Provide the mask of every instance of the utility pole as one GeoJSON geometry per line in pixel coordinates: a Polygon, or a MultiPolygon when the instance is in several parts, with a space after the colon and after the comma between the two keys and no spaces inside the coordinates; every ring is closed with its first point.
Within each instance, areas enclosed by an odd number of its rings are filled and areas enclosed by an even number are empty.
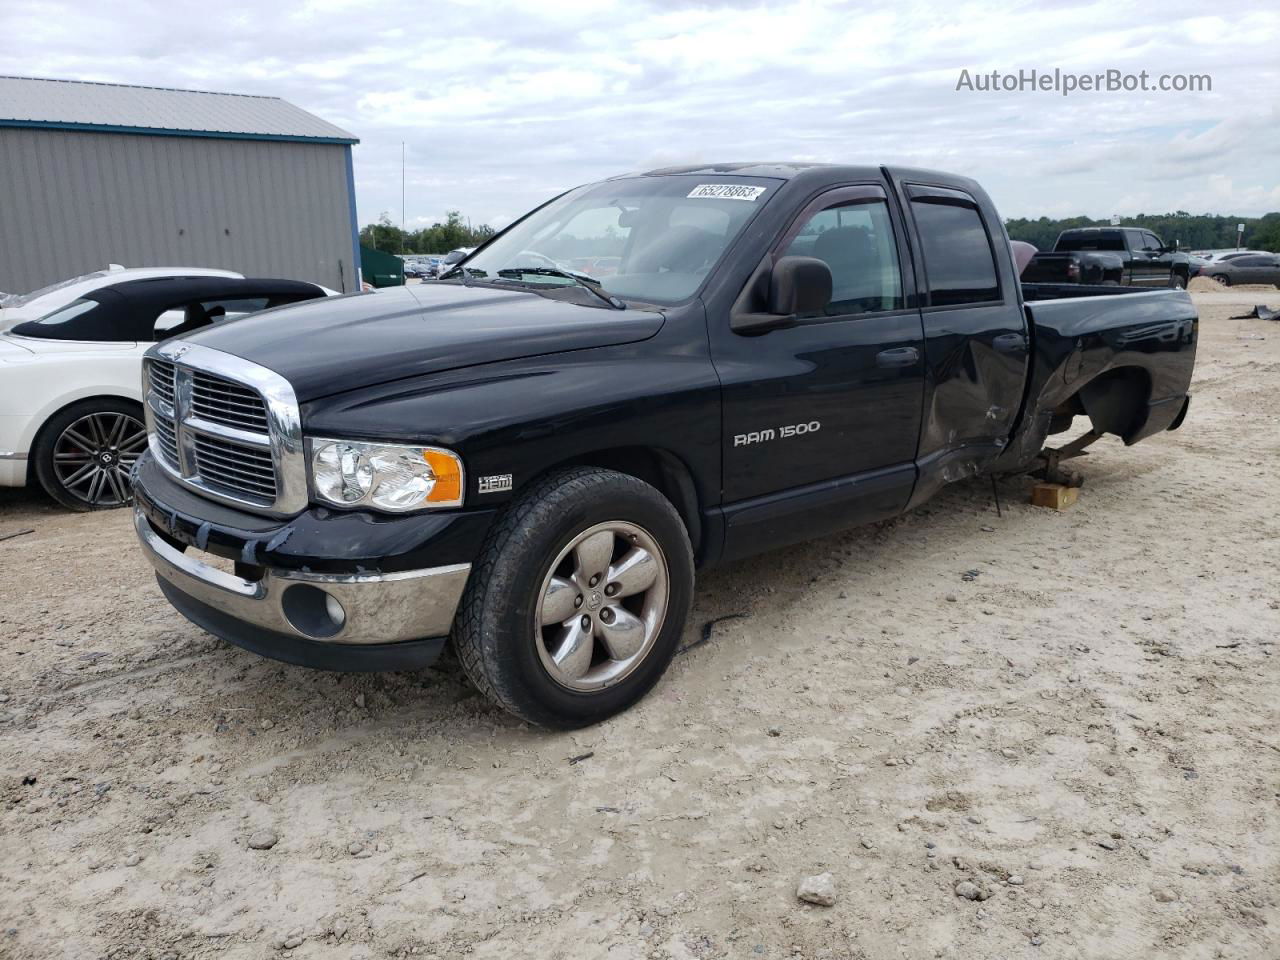
{"type": "Polygon", "coordinates": [[[401,234],[401,252],[405,253],[405,235],[407,231],[406,218],[405,193],[405,144],[402,140],[402,205],[401,234]]]}

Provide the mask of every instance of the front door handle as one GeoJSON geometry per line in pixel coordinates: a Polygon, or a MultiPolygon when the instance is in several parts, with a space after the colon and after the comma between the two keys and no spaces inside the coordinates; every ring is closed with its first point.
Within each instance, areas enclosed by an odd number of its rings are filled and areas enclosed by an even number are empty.
{"type": "Polygon", "coordinates": [[[889,349],[879,352],[876,357],[876,366],[883,368],[893,368],[914,366],[919,360],[920,356],[918,349],[911,347],[902,347],[889,349]]]}
{"type": "Polygon", "coordinates": [[[994,348],[998,351],[1006,353],[1010,353],[1025,352],[1027,345],[1026,337],[1022,334],[1014,333],[1000,335],[994,338],[993,343],[994,348]]]}

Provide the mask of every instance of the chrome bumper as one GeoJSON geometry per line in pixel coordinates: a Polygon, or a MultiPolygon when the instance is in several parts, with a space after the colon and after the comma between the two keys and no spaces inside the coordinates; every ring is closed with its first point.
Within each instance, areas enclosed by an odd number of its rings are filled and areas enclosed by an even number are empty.
{"type": "Polygon", "coordinates": [[[470,571],[470,564],[457,564],[427,569],[384,574],[325,575],[265,568],[264,577],[255,581],[229,574],[182,552],[159,537],[143,512],[135,509],[135,528],[146,556],[160,577],[182,593],[248,625],[313,642],[338,645],[379,645],[417,639],[447,637],[470,571]]]}

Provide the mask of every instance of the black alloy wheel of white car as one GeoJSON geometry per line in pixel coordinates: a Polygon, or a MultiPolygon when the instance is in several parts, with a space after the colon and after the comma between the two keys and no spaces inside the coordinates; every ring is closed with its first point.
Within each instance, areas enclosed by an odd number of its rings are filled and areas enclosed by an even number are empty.
{"type": "Polygon", "coordinates": [[[130,475],[134,465],[147,446],[147,434],[140,405],[120,398],[95,398],[71,405],[58,413],[43,427],[33,450],[36,477],[49,495],[69,509],[83,511],[118,508],[132,501],[130,475]]]}

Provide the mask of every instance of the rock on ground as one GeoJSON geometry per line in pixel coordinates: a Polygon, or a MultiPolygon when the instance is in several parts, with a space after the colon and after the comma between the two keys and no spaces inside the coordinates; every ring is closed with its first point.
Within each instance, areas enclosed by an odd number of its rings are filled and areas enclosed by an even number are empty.
{"type": "Polygon", "coordinates": [[[825,872],[818,875],[805,877],[799,882],[796,893],[799,899],[806,902],[829,907],[836,903],[836,888],[831,872],[825,872]]]}

